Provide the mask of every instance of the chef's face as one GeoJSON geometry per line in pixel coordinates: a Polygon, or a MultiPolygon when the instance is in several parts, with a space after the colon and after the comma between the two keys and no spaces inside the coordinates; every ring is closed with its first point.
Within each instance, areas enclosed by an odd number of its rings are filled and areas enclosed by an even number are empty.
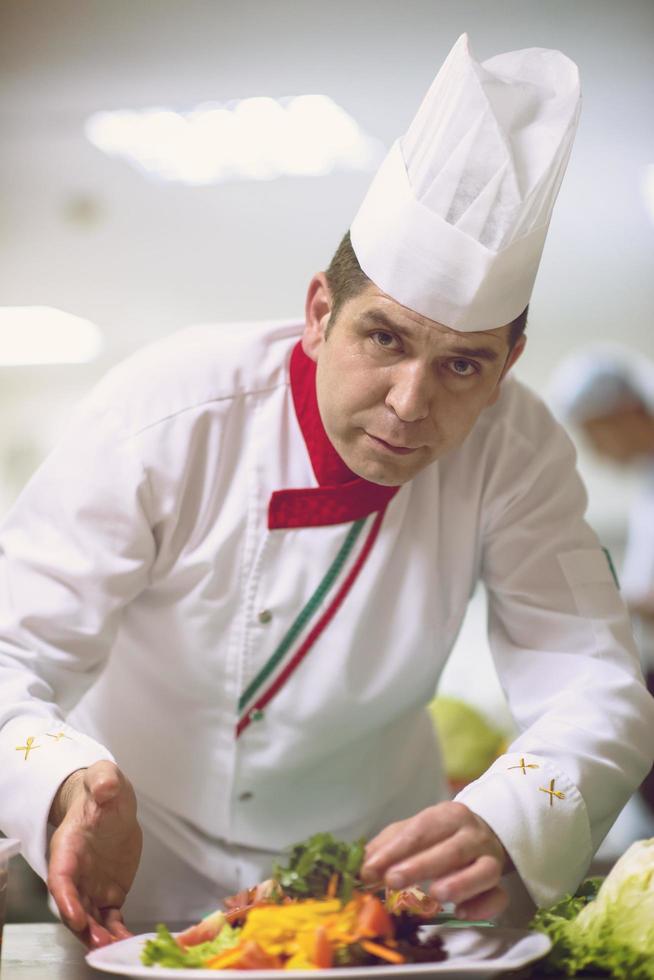
{"type": "Polygon", "coordinates": [[[464,441],[482,411],[497,399],[501,381],[524,347],[524,336],[510,349],[509,326],[478,332],[460,333],[401,306],[372,284],[344,303],[331,323],[331,294],[323,273],[314,276],[308,291],[303,349],[317,364],[316,384],[319,409],[328,438],[352,472],[376,484],[402,485],[435,460],[464,441]]]}

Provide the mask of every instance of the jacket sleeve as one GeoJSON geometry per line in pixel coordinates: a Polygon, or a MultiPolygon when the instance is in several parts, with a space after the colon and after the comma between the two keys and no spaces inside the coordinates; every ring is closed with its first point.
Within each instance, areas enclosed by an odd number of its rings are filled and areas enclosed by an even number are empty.
{"type": "Polygon", "coordinates": [[[583,518],[587,498],[575,468],[575,452],[568,438],[541,405],[528,439],[524,430],[504,433],[504,447],[498,447],[495,484],[488,502],[482,566],[488,597],[488,623],[491,651],[520,734],[486,773],[456,796],[489,824],[502,841],[534,902],[543,906],[576,889],[602,839],[651,766],[654,755],[654,701],[644,687],[627,612],[616,585],[609,559],[583,518]],[[507,465],[509,444],[513,462],[507,465]]]}
{"type": "Polygon", "coordinates": [[[63,441],[32,478],[0,529],[0,825],[6,834],[21,839],[25,857],[40,876],[46,877],[47,818],[53,797],[62,781],[74,770],[113,756],[106,748],[64,723],[65,715],[97,677],[111,649],[123,607],[146,586],[156,547],[147,514],[148,484],[132,440],[121,435],[111,413],[87,404],[78,414],[63,441]]]}

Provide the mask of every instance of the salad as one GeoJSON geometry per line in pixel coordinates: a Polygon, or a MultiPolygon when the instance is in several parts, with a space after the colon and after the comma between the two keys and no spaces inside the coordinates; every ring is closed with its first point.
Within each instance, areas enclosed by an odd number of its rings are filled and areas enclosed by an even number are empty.
{"type": "Polygon", "coordinates": [[[272,878],[225,900],[225,906],[174,937],[164,924],[157,925],[156,937],[147,941],[141,955],[143,964],[185,968],[257,970],[270,969],[288,970],[381,965],[440,961],[446,957],[441,939],[435,934],[426,934],[420,928],[442,909],[440,905],[417,887],[396,891],[368,887],[358,878],[364,854],[364,842],[344,843],[324,832],[292,847],[287,866],[274,865],[272,878]]]}

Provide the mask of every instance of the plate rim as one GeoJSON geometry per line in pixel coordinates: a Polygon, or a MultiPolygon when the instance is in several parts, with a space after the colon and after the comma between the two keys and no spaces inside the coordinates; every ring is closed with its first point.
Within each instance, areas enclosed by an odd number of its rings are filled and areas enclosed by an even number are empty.
{"type": "MultiPolygon", "coordinates": [[[[431,962],[390,965],[329,968],[318,971],[293,971],[293,980],[316,980],[318,975],[328,980],[350,977],[356,978],[385,977],[402,974],[418,977],[433,974],[443,973],[454,964],[452,973],[464,976],[468,973],[487,971],[488,976],[507,970],[516,970],[545,957],[553,945],[547,935],[537,930],[506,926],[442,925],[437,926],[440,933],[449,930],[453,933],[460,934],[467,931],[500,931],[504,934],[516,933],[515,942],[509,949],[520,941],[531,937],[540,939],[543,944],[543,953],[532,953],[507,963],[503,957],[484,960],[467,956],[431,962]]],[[[290,972],[282,970],[211,970],[200,968],[148,967],[141,963],[125,964],[106,962],[101,959],[107,950],[112,950],[123,944],[144,944],[147,940],[156,936],[156,932],[148,932],[87,952],[85,962],[94,969],[129,977],[164,977],[170,975],[185,980],[190,977],[205,980],[221,975],[227,980],[245,980],[244,972],[254,980],[278,980],[281,974],[290,972]]]]}

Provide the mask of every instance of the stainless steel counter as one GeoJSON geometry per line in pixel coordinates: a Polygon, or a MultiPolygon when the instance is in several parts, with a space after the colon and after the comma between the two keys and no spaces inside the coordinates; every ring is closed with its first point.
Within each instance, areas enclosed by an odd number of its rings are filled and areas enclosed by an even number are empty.
{"type": "Polygon", "coordinates": [[[85,950],[81,943],[62,925],[54,923],[32,923],[28,924],[7,924],[4,929],[0,962],[0,980],[92,980],[118,975],[99,972],[88,967],[84,960],[85,950]]]}

